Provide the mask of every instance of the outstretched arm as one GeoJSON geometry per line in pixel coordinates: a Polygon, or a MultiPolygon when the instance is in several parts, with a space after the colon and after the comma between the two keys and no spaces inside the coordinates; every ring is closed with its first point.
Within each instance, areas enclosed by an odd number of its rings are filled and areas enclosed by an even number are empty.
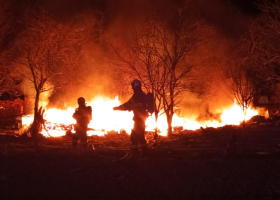
{"type": "Polygon", "coordinates": [[[117,107],[114,107],[113,110],[127,111],[131,111],[133,108],[133,102],[132,97],[130,100],[123,104],[117,107]]]}

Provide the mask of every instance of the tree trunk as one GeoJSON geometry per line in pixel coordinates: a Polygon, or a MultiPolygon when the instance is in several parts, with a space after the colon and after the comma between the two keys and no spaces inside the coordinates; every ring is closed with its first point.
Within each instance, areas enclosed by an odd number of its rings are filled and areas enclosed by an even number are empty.
{"type": "Polygon", "coordinates": [[[38,112],[39,102],[40,93],[36,91],[35,101],[34,110],[34,120],[32,126],[32,134],[31,134],[32,136],[35,140],[35,146],[38,147],[38,143],[39,129],[39,116],[38,112]]]}
{"type": "Polygon", "coordinates": [[[172,121],[173,115],[168,113],[167,115],[166,113],[167,118],[168,128],[168,137],[170,138],[172,135],[172,121]]]}
{"type": "Polygon", "coordinates": [[[170,103],[167,107],[168,111],[166,112],[167,116],[168,130],[168,137],[170,138],[172,135],[172,121],[174,112],[173,108],[174,110],[174,90],[175,74],[175,69],[176,65],[172,64],[172,69],[171,80],[169,84],[170,99],[170,103]]]}
{"type": "MultiPolygon", "coordinates": [[[[158,127],[157,123],[159,115],[159,110],[156,103],[156,96],[154,94],[154,109],[155,119],[155,125],[156,123],[155,131],[155,135],[154,139],[156,139],[158,136],[158,127]]],[[[153,88],[152,93],[155,94],[155,90],[153,88]]],[[[152,87],[154,88],[154,86],[152,87]]]]}
{"type": "Polygon", "coordinates": [[[158,112],[155,112],[155,122],[156,126],[155,133],[156,137],[158,134],[158,129],[157,125],[158,117],[158,112]]]}

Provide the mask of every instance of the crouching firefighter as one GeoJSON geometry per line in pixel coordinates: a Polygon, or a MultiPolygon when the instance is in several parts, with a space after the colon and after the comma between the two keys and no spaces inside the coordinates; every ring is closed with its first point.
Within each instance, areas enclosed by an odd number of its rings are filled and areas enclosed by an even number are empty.
{"type": "Polygon", "coordinates": [[[131,149],[132,156],[136,156],[139,155],[138,145],[140,145],[142,149],[142,155],[147,157],[148,153],[148,148],[147,143],[145,139],[145,122],[147,118],[149,115],[147,111],[146,98],[146,94],[142,91],[141,86],[141,82],[136,79],[132,81],[131,85],[134,92],[133,96],[125,103],[117,107],[114,107],[113,110],[129,111],[133,111],[134,115],[133,119],[134,121],[134,126],[131,133],[131,139],[132,147],[131,145],[132,151],[131,149]]]}
{"type": "Polygon", "coordinates": [[[91,106],[86,106],[85,100],[83,97],[79,97],[77,101],[79,106],[76,109],[74,115],[73,113],[73,117],[76,121],[76,123],[74,127],[76,133],[73,135],[73,139],[72,143],[73,147],[76,147],[80,139],[80,142],[83,147],[87,147],[87,131],[88,125],[90,122],[92,118],[92,110],[91,106]]]}

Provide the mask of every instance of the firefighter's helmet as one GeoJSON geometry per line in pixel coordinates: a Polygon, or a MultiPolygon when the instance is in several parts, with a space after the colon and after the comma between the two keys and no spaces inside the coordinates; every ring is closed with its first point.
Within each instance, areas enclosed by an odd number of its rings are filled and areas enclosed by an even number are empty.
{"type": "Polygon", "coordinates": [[[137,87],[141,87],[141,81],[140,81],[137,79],[136,79],[132,81],[131,84],[132,88],[135,89],[137,87]]]}
{"type": "Polygon", "coordinates": [[[78,98],[77,102],[78,100],[78,104],[85,104],[85,98],[81,97],[79,98],[78,98]]]}

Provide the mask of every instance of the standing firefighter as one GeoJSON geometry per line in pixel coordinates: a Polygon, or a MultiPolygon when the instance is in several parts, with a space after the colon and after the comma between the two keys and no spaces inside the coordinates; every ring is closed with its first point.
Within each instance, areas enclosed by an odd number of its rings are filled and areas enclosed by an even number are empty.
{"type": "Polygon", "coordinates": [[[90,122],[92,118],[92,110],[90,106],[86,106],[85,99],[82,97],[81,97],[77,99],[79,107],[75,110],[75,114],[74,112],[73,117],[76,121],[75,128],[76,133],[73,136],[73,146],[76,147],[78,143],[79,139],[83,147],[87,147],[87,131],[88,125],[90,122]]]}
{"type": "Polygon", "coordinates": [[[136,156],[139,155],[138,146],[139,145],[140,145],[142,149],[142,153],[143,157],[148,155],[148,150],[147,143],[145,139],[145,122],[148,116],[146,101],[146,94],[142,91],[141,86],[141,82],[136,79],[132,81],[131,85],[134,92],[133,96],[125,103],[117,107],[112,108],[115,110],[127,111],[131,111],[132,110],[134,114],[134,126],[131,133],[132,152],[132,156],[136,156]]]}

